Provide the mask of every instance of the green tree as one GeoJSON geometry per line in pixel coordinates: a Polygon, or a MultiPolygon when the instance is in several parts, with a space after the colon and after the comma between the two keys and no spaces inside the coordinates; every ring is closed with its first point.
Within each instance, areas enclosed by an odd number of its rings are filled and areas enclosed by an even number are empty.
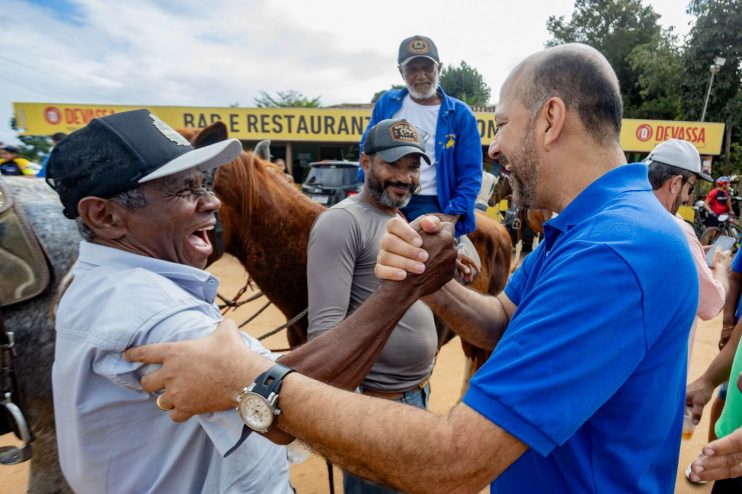
{"type": "Polygon", "coordinates": [[[260,91],[260,96],[254,99],[255,105],[259,108],[290,107],[295,107],[316,108],[321,106],[320,97],[310,99],[306,97],[301,93],[295,90],[288,90],[286,91],[277,91],[276,96],[272,96],[264,91],[260,91]]]}
{"type": "Polygon", "coordinates": [[[440,77],[440,84],[445,90],[447,94],[463,101],[471,106],[488,106],[491,93],[491,90],[484,80],[483,76],[473,67],[462,61],[458,68],[451,65],[444,67],[440,77]]]}
{"type": "Polygon", "coordinates": [[[626,117],[633,117],[642,103],[640,88],[637,84],[638,77],[629,60],[629,55],[637,46],[649,43],[661,36],[661,28],[658,22],[659,16],[650,5],[644,5],[641,0],[577,0],[570,20],[566,21],[564,17],[550,16],[547,22],[547,29],[552,36],[546,46],[553,46],[573,42],[585,43],[599,50],[608,60],[616,72],[620,83],[626,117]]]}
{"type": "Polygon", "coordinates": [[[701,115],[710,77],[710,67],[718,56],[726,59],[716,76],[709,97],[705,121],[725,122],[728,131],[725,135],[724,149],[729,146],[731,153],[725,159],[724,174],[738,172],[742,159],[735,150],[739,150],[742,143],[742,17],[742,0],[697,0],[690,3],[689,12],[698,17],[687,38],[682,61],[682,72],[681,85],[683,108],[683,118],[689,120],[699,120],[701,115]],[[730,143],[726,142],[731,133],[730,143]]]}
{"type": "Polygon", "coordinates": [[[682,79],[682,51],[674,32],[670,29],[656,36],[648,43],[636,46],[629,54],[627,60],[632,71],[637,77],[636,84],[640,98],[638,105],[632,113],[637,118],[674,120],[679,118],[682,112],[682,96],[680,90],[680,86],[682,79]]]}
{"type": "MultiPolygon", "coordinates": [[[[19,146],[20,156],[33,162],[39,163],[50,151],[52,144],[50,139],[46,136],[29,136],[20,135],[17,137],[23,144],[19,146]]],[[[18,131],[17,123],[14,117],[10,121],[10,125],[12,129],[18,131]]]]}
{"type": "Polygon", "coordinates": [[[683,71],[682,88],[686,102],[684,116],[693,119],[700,119],[701,114],[710,76],[710,66],[717,57],[725,58],[725,62],[716,75],[709,99],[706,121],[724,121],[735,114],[739,118],[740,90],[742,83],[742,74],[740,67],[742,56],[742,0],[693,1],[688,11],[699,16],[689,34],[683,58],[683,71]]]}

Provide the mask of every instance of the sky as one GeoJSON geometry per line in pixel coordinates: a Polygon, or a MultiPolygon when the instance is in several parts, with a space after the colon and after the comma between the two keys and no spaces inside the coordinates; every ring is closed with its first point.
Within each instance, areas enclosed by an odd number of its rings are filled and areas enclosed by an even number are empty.
{"type": "MultiPolygon", "coordinates": [[[[224,107],[235,104],[251,108],[260,92],[296,90],[310,98],[319,97],[323,105],[369,102],[375,92],[401,83],[396,60],[400,40],[414,34],[428,35],[436,43],[442,63],[458,65],[462,60],[479,71],[492,90],[492,104],[509,71],[529,54],[542,49],[549,36],[545,26],[549,15],[570,17],[575,0],[474,0],[413,2],[381,0],[363,3],[350,0],[185,0],[181,1],[147,0],[108,1],[100,0],[0,0],[0,18],[5,19],[0,46],[0,142],[18,143],[10,124],[13,101],[91,104],[201,106],[224,107]]],[[[650,2],[664,27],[673,26],[681,36],[688,33],[693,18],[684,13],[688,0],[659,0],[650,2]]]]}

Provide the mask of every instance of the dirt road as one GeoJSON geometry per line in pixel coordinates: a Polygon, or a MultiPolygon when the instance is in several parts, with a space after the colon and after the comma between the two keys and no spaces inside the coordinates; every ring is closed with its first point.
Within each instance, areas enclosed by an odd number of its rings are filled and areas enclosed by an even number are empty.
{"type": "MultiPolygon", "coordinates": [[[[434,413],[445,414],[456,402],[459,395],[464,366],[464,358],[457,338],[444,347],[440,353],[431,381],[432,393],[430,407],[434,413]]],[[[327,468],[322,458],[312,455],[305,463],[291,466],[292,481],[299,494],[323,494],[329,492],[327,468]]],[[[718,335],[722,319],[718,317],[712,321],[701,323],[697,333],[696,343],[691,364],[691,378],[699,375],[716,354],[718,335]]],[[[708,417],[704,417],[691,441],[683,441],[680,456],[676,493],[697,494],[710,492],[710,486],[691,486],[683,479],[682,470],[700,451],[705,441],[708,417]]],[[[245,283],[245,272],[234,259],[228,257],[215,264],[210,270],[222,280],[221,294],[231,296],[245,283]]],[[[15,466],[0,466],[0,491],[6,494],[21,494],[26,492],[28,463],[15,466]]],[[[251,322],[247,330],[252,336],[259,336],[283,323],[285,319],[273,306],[251,322]]],[[[244,321],[264,303],[261,299],[238,309],[231,317],[239,322],[244,321]]],[[[275,349],[286,348],[286,340],[282,333],[266,340],[267,347],[275,349]]],[[[342,490],[341,474],[335,469],[335,492],[339,494],[342,490]]],[[[13,442],[14,437],[7,435],[0,437],[0,446],[13,442]]]]}

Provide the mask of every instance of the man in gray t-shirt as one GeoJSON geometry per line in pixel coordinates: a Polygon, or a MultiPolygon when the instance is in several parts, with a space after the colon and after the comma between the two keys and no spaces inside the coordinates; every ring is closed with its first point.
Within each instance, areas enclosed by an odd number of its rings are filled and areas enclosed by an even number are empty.
{"type": "MultiPolygon", "coordinates": [[[[368,132],[361,157],[361,164],[367,177],[362,192],[343,201],[319,216],[312,229],[308,248],[309,338],[313,338],[336,326],[367,299],[380,283],[374,272],[380,241],[386,230],[386,225],[408,201],[418,186],[421,158],[428,161],[418,129],[406,120],[382,120],[368,132]]],[[[397,325],[377,360],[360,388],[364,394],[395,400],[426,408],[429,394],[428,380],[433,367],[437,341],[432,311],[422,302],[416,301],[397,325]]],[[[345,473],[344,478],[344,492],[396,492],[345,473]]]]}

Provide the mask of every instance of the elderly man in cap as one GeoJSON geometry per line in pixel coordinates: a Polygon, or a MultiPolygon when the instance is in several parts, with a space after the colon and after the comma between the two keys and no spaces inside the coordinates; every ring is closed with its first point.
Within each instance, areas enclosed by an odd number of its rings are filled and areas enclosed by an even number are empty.
{"type": "MultiPolygon", "coordinates": [[[[386,119],[373,126],[367,134],[360,161],[366,176],[362,192],[337,204],[317,218],[310,235],[307,263],[309,338],[313,339],[336,326],[366,300],[381,283],[374,273],[380,241],[386,231],[386,225],[410,200],[418,184],[421,162],[429,163],[419,131],[404,119],[386,119]]],[[[359,390],[364,394],[427,409],[430,392],[429,378],[433,368],[437,345],[437,335],[432,312],[426,304],[418,300],[404,314],[359,390]]],[[[391,493],[396,491],[345,472],[343,485],[345,494],[391,493]]]]}
{"type": "MultiPolygon", "coordinates": [[[[147,110],[135,110],[92,120],[86,127],[71,134],[52,150],[46,180],[58,192],[67,217],[76,220],[83,239],[71,284],[59,302],[53,383],[61,469],[74,490],[79,493],[188,492],[244,492],[290,494],[286,450],[255,434],[245,434],[244,421],[262,417],[256,399],[267,406],[276,389],[269,381],[243,391],[239,415],[233,411],[196,416],[182,425],[173,423],[166,412],[173,406],[162,394],[145,392],[139,382],[152,368],[124,360],[121,353],[132,345],[193,339],[211,334],[219,324],[237,328],[233,321],[223,320],[214,302],[219,281],[203,269],[212,250],[208,233],[214,226],[220,201],[205,188],[204,173],[235,159],[241,150],[240,142],[232,139],[194,150],[185,139],[147,110]]],[[[343,341],[330,333],[281,358],[281,362],[324,381],[349,389],[359,385],[406,306],[395,303],[401,292],[418,297],[435,289],[452,276],[448,271],[439,276],[422,276],[404,285],[385,283],[366,305],[333,331],[353,327],[352,336],[343,341]]],[[[233,344],[244,346],[271,360],[277,359],[254,338],[241,334],[233,344]]],[[[450,250],[449,261],[454,255],[450,240],[439,242],[439,251],[450,250]]],[[[287,443],[290,437],[277,431],[270,438],[287,443]]]]}
{"type": "MultiPolygon", "coordinates": [[[[220,201],[204,188],[203,172],[233,160],[242,149],[235,138],[194,151],[185,139],[147,110],[136,110],[94,120],[59,143],[50,155],[46,180],[59,193],[66,217],[76,220],[82,237],[78,262],[72,273],[73,281],[61,299],[57,315],[55,359],[52,375],[60,461],[63,473],[75,492],[252,492],[291,493],[285,449],[258,436],[250,437],[229,456],[223,457],[238,444],[243,423],[231,413],[202,415],[182,425],[174,424],[159,408],[164,407],[155,395],[143,391],[138,382],[149,368],[123,361],[121,352],[136,343],[191,339],[209,334],[222,319],[213,302],[219,282],[203,269],[213,249],[206,233],[213,228],[220,201]]],[[[276,358],[254,340],[246,337],[244,343],[267,357],[276,358]]]]}
{"type": "Polygon", "coordinates": [[[406,88],[387,91],[376,103],[367,129],[362,139],[363,144],[370,129],[383,119],[404,118],[420,130],[429,160],[422,166],[420,174],[420,190],[401,211],[410,222],[422,214],[436,213],[442,220],[454,223],[456,238],[477,228],[474,211],[476,198],[480,190],[482,178],[482,144],[475,118],[470,108],[463,102],[447,95],[439,84],[439,79],[442,68],[436,45],[429,37],[415,35],[402,41],[399,48],[398,67],[406,88]]]}
{"type": "MultiPolygon", "coordinates": [[[[688,201],[696,186],[698,179],[713,183],[713,179],[702,172],[700,155],[693,144],[685,140],[671,139],[658,144],[646,158],[649,181],[658,200],[673,217],[684,232],[694,259],[699,279],[699,302],[697,310],[697,317],[703,320],[709,320],[718,315],[724,305],[726,291],[728,290],[728,271],[731,259],[729,251],[721,251],[717,249],[713,256],[712,266],[708,265],[705,252],[692,227],[677,214],[680,205],[688,201]]],[[[695,321],[689,337],[688,361],[691,358],[696,326],[695,321]]]]}

